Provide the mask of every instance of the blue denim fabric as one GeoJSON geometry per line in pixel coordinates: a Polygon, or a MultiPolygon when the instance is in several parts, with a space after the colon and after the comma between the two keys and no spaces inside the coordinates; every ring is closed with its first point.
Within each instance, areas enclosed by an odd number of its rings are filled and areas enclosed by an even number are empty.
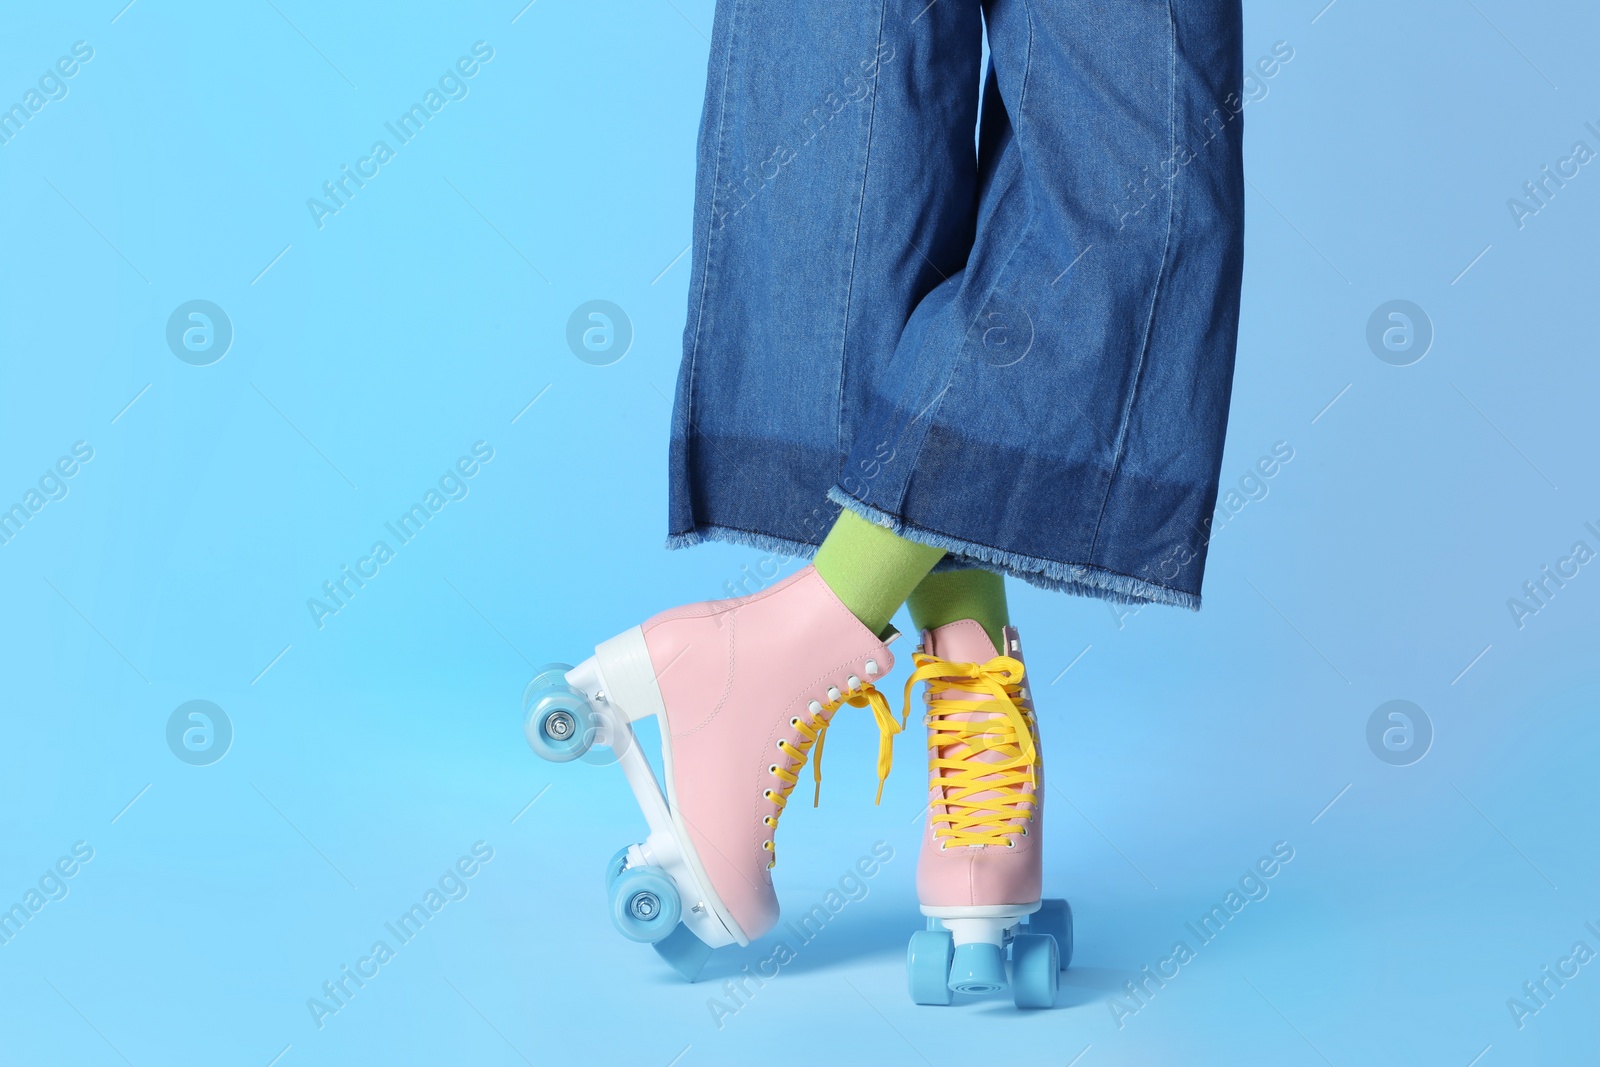
{"type": "Polygon", "coordinates": [[[949,554],[941,566],[984,566],[1047,587],[1118,600],[1198,606],[1231,389],[1243,242],[1241,14],[1237,0],[830,0],[826,2],[719,0],[699,145],[690,302],[671,441],[670,545],[717,537],[807,555],[843,506],[949,554]],[[984,29],[992,54],[986,78],[980,70],[984,29]]]}

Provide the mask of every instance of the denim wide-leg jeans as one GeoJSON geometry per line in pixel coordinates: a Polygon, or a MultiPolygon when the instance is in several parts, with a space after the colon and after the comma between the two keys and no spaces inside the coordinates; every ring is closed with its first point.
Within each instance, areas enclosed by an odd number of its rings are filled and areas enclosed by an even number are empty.
{"type": "Polygon", "coordinates": [[[949,553],[941,567],[984,566],[1048,588],[1127,601],[1198,606],[1227,418],[1237,327],[1243,229],[1241,15],[1235,0],[718,0],[698,150],[691,289],[670,446],[670,544],[716,538],[809,555],[843,507],[949,553]],[[985,31],[992,54],[981,71],[985,31]]]}

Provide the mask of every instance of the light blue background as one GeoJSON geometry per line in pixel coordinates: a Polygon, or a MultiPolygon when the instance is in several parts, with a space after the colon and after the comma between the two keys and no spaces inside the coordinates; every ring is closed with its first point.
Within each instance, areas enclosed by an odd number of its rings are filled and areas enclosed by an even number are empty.
{"type": "Polygon", "coordinates": [[[843,717],[831,737],[823,805],[786,818],[777,885],[790,914],[809,909],[878,840],[896,856],[795,960],[718,1028],[707,1000],[779,938],[720,954],[691,987],[608,926],[600,865],[644,826],[613,768],[540,763],[521,741],[518,696],[537,663],[568,659],[665,606],[718,594],[761,554],[724,546],[664,552],[665,448],[688,271],[693,150],[712,14],[710,0],[552,0],[389,6],[111,2],[9,6],[0,20],[0,104],[10,105],[80,39],[95,55],[0,151],[1,506],[10,506],[79,440],[95,454],[0,552],[4,750],[0,771],[0,906],[16,901],[78,840],[95,855],[0,952],[0,1062],[21,1064],[612,1063],[1484,1064],[1594,1062],[1600,965],[1589,965],[1519,1030],[1505,1003],[1582,940],[1600,951],[1600,864],[1595,845],[1600,564],[1590,564],[1519,630],[1505,602],[1599,523],[1594,302],[1600,171],[1588,166],[1519,230],[1505,202],[1600,123],[1594,13],[1574,4],[1479,1],[1249,5],[1246,59],[1287,40],[1296,53],[1246,110],[1250,241],[1225,486],[1282,440],[1295,456],[1216,538],[1201,614],[1154,608],[1120,620],[1104,604],[1014,587],[1051,761],[1047,889],[1073,900],[1080,942],[1056,1011],[1020,1015],[1000,1000],[918,1009],[904,993],[902,946],[917,920],[913,886],[921,755],[908,735],[880,807],[871,807],[874,734],[865,716],[843,717]],[[1270,889],[1119,1029],[1107,1001],[1280,840],[1296,850],[1270,889]],[[480,39],[495,56],[322,230],[305,204],[480,39]],[[305,606],[479,440],[495,458],[321,630],[305,606]],[[319,1030],[306,1005],[479,840],[494,856],[408,946],[319,1030]],[[626,308],[637,336],[615,366],[581,363],[563,340],[571,310],[598,297],[626,308]],[[1367,348],[1367,316],[1396,297],[1422,305],[1437,331],[1426,359],[1396,368],[1367,348]],[[191,298],[226,308],[236,336],[220,363],[192,367],[166,347],[167,316],[191,298]],[[1436,737],[1420,763],[1390,767],[1367,748],[1367,717],[1396,697],[1425,708],[1436,737]],[[221,762],[191,767],[166,746],[168,715],[193,698],[224,707],[236,734],[221,762]]]}

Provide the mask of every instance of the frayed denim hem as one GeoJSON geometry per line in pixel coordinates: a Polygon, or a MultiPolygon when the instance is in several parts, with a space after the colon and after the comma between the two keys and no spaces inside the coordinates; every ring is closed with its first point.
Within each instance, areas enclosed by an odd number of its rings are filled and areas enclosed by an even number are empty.
{"type": "Polygon", "coordinates": [[[788,558],[811,559],[819,547],[812,544],[741,529],[712,525],[704,525],[686,533],[670,535],[665,544],[669,550],[691,547],[706,541],[721,541],[752,548],[788,558]]]}
{"type": "Polygon", "coordinates": [[[945,570],[971,566],[998,571],[1041,588],[1128,604],[1163,604],[1199,610],[1202,597],[1092,565],[1065,563],[1008,552],[917,527],[864,503],[836,485],[827,492],[829,500],[907,539],[946,551],[947,555],[934,569],[945,570]]]}

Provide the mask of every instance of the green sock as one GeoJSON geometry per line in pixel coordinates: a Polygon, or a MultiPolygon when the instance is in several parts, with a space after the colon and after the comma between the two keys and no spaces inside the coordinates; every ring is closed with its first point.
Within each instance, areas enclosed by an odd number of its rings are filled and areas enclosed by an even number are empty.
{"type": "Polygon", "coordinates": [[[934,629],[952,622],[970,619],[981,625],[1001,654],[1007,654],[1002,629],[1010,623],[1003,575],[980,569],[960,569],[928,574],[909,595],[908,607],[918,631],[934,629]]]}
{"type": "Polygon", "coordinates": [[[875,635],[884,636],[896,611],[941,558],[945,551],[909,541],[845,508],[818,549],[813,562],[821,578],[850,611],[875,635]]]}

